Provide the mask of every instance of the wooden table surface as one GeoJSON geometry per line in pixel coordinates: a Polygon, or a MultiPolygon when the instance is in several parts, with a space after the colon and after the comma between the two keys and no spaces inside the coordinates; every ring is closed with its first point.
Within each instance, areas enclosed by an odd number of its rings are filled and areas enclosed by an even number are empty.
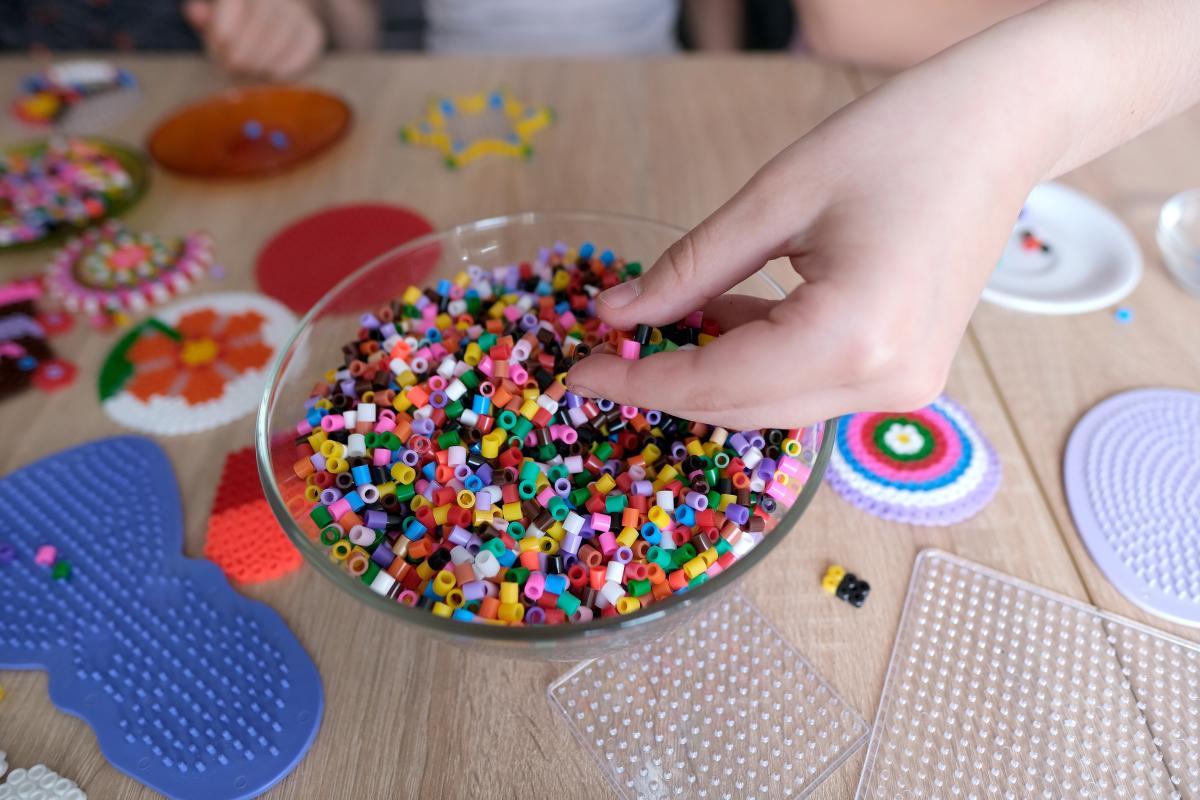
{"type": "MultiPolygon", "coordinates": [[[[622,62],[551,62],[360,56],[327,59],[308,80],[346,95],[356,111],[355,129],[333,152],[289,174],[256,182],[211,184],[156,172],[150,194],[127,218],[132,227],[173,234],[201,227],[212,232],[227,278],[202,284],[202,290],[253,289],[253,257],[273,231],[297,216],[331,204],[360,200],[392,201],[419,209],[439,227],[514,210],[586,207],[641,215],[686,226],[697,222],[731,194],[771,155],[871,85],[870,75],[787,57],[704,57],[622,62]],[[531,164],[491,158],[450,174],[431,151],[399,145],[396,129],[416,116],[430,94],[467,93],[499,85],[557,110],[556,126],[538,136],[531,164]]],[[[1059,479],[1061,453],[1070,428],[1083,412],[1109,394],[1135,386],[1158,385],[1200,389],[1200,303],[1169,281],[1152,240],[1157,207],[1174,192],[1200,184],[1200,111],[1194,111],[1065,178],[1112,208],[1132,227],[1147,257],[1146,278],[1126,304],[1136,312],[1132,325],[1118,325],[1107,312],[1060,319],[980,307],[954,364],[947,391],[971,412],[998,450],[1005,476],[997,498],[976,518],[944,530],[881,522],[823,490],[795,532],[745,582],[743,590],[869,721],[874,715],[914,555],[933,545],[1200,642],[1200,633],[1152,619],[1129,604],[1102,578],[1074,531],[1059,479]],[[823,596],[817,583],[829,561],[844,563],[872,583],[872,596],[861,611],[823,596]]],[[[607,783],[546,701],[546,685],[567,667],[484,658],[424,640],[378,613],[362,612],[352,598],[305,568],[274,583],[241,588],[277,609],[317,661],[327,693],[325,717],[313,749],[267,798],[609,798],[607,783]]],[[[0,747],[14,766],[45,762],[101,800],[124,800],[157,796],[106,764],[88,727],[50,705],[44,673],[0,671],[0,747]]],[[[0,420],[0,475],[63,448],[123,431],[100,411],[93,390],[96,370],[116,336],[91,334],[81,325],[57,346],[82,367],[76,391],[46,397],[33,392],[5,402],[0,420]]],[[[185,499],[187,555],[199,557],[208,512],[226,451],[252,442],[251,417],[210,433],[161,440],[174,464],[185,499]]],[[[198,57],[126,59],[142,85],[144,102],[108,134],[138,143],[163,112],[228,84],[198,57]]],[[[864,755],[860,750],[819,789],[819,798],[851,798],[864,755]]],[[[0,256],[0,277],[28,275],[43,267],[46,251],[0,256]]],[[[10,87],[32,66],[25,59],[0,59],[0,87],[10,87]]],[[[29,138],[5,114],[0,143],[29,138]]]]}

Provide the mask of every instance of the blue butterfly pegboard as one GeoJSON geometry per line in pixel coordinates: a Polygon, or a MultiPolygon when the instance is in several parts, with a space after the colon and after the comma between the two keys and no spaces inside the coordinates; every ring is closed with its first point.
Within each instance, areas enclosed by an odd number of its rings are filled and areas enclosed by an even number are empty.
{"type": "Polygon", "coordinates": [[[164,451],[146,438],[120,437],[91,443],[44,459],[0,479],[0,549],[9,557],[0,560],[0,668],[47,670],[50,699],[60,709],[84,719],[95,732],[102,752],[114,766],[155,790],[177,800],[254,797],[282,779],[299,762],[314,740],[323,710],[323,688],[314,663],[280,617],[269,607],[236,594],[214,563],[182,557],[183,517],[173,472],[164,451]],[[43,545],[55,547],[55,565],[34,561],[43,545]]]}

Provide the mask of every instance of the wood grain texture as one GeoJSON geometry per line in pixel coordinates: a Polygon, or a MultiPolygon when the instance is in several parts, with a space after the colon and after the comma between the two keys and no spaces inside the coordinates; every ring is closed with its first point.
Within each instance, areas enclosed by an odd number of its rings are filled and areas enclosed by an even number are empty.
{"type": "MultiPolygon", "coordinates": [[[[328,59],[310,81],[346,94],[356,112],[356,128],[335,151],[289,174],[253,183],[202,183],[156,172],[149,197],[127,217],[132,226],[172,234],[203,226],[214,234],[226,280],[202,284],[200,291],[253,288],[253,257],[272,232],[295,217],[330,204],[368,199],[408,204],[441,226],[506,212],[534,208],[594,208],[638,214],[682,225],[694,224],[736,190],[766,159],[854,96],[852,81],[843,70],[788,58],[691,58],[622,62],[537,62],[364,56],[328,59]],[[463,93],[498,85],[555,108],[559,121],[536,138],[534,161],[484,160],[449,174],[432,151],[402,146],[395,137],[399,125],[415,118],[428,94],[463,93]]],[[[297,769],[266,796],[273,798],[597,798],[612,797],[605,781],[546,701],[546,687],[566,667],[478,657],[424,640],[378,614],[361,612],[353,599],[306,569],[278,581],[241,590],[277,608],[313,656],[324,679],[328,706],[315,746],[297,769]]],[[[1037,396],[1060,404],[1059,423],[1108,391],[1125,372],[1104,367],[1108,354],[1090,348],[1089,332],[1063,332],[1056,348],[1079,374],[1096,369],[1111,378],[1061,398],[1058,360],[1033,368],[1027,320],[1006,327],[983,316],[978,337],[966,340],[953,368],[948,392],[969,409],[999,451],[1005,477],[996,500],[975,519],[942,531],[880,522],[823,491],[795,532],[746,580],[743,591],[869,721],[873,717],[914,556],[924,546],[940,547],[1084,600],[1102,591],[1067,542],[1069,528],[1045,482],[1058,466],[1057,444],[1033,447],[1026,430],[1013,428],[1037,396]],[[872,596],[861,611],[821,594],[818,579],[830,561],[842,563],[873,583],[872,596]]],[[[105,763],[86,725],[55,710],[47,698],[44,674],[0,672],[8,696],[0,705],[0,745],[15,766],[44,761],[98,798],[124,800],[156,796],[105,763]]],[[[97,367],[115,338],[78,329],[58,345],[82,367],[75,392],[49,397],[31,394],[6,402],[1,420],[0,474],[70,445],[121,432],[98,408],[93,388],[97,367]]],[[[252,420],[246,418],[212,433],[164,440],[184,494],[187,554],[197,557],[224,454],[251,442],[252,420]]],[[[126,62],[143,84],[144,104],[111,135],[139,142],[157,117],[173,107],[225,84],[198,58],[142,58],[126,62]]],[[[851,798],[862,760],[860,752],[816,793],[819,798],[851,798]]],[[[0,274],[16,276],[41,268],[44,252],[0,257],[0,274]]],[[[0,86],[11,86],[29,63],[0,59],[0,86]]],[[[4,142],[24,138],[10,121],[2,129],[4,142]]],[[[796,277],[775,263],[771,273],[794,286],[796,277]]],[[[1134,327],[1116,335],[1141,335],[1149,305],[1134,327]]],[[[1049,421],[1034,430],[1062,432],[1049,421]]]]}

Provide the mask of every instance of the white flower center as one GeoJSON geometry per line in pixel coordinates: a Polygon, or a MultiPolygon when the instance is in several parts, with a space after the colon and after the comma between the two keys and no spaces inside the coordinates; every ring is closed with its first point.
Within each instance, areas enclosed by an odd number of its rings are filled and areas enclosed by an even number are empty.
{"type": "Polygon", "coordinates": [[[884,434],[884,442],[891,451],[899,455],[912,455],[920,451],[926,443],[924,437],[915,425],[908,423],[893,423],[884,434]]]}

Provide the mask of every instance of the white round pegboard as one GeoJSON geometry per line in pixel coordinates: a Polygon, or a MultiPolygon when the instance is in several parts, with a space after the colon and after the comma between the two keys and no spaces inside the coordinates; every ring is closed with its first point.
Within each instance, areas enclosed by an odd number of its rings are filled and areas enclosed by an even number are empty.
{"type": "Polygon", "coordinates": [[[1115,395],[1095,406],[1078,422],[1068,442],[1063,465],[1066,495],[1079,535],[1103,573],[1127,599],[1153,614],[1187,625],[1200,626],[1200,393],[1168,389],[1139,389],[1115,395]]]}

